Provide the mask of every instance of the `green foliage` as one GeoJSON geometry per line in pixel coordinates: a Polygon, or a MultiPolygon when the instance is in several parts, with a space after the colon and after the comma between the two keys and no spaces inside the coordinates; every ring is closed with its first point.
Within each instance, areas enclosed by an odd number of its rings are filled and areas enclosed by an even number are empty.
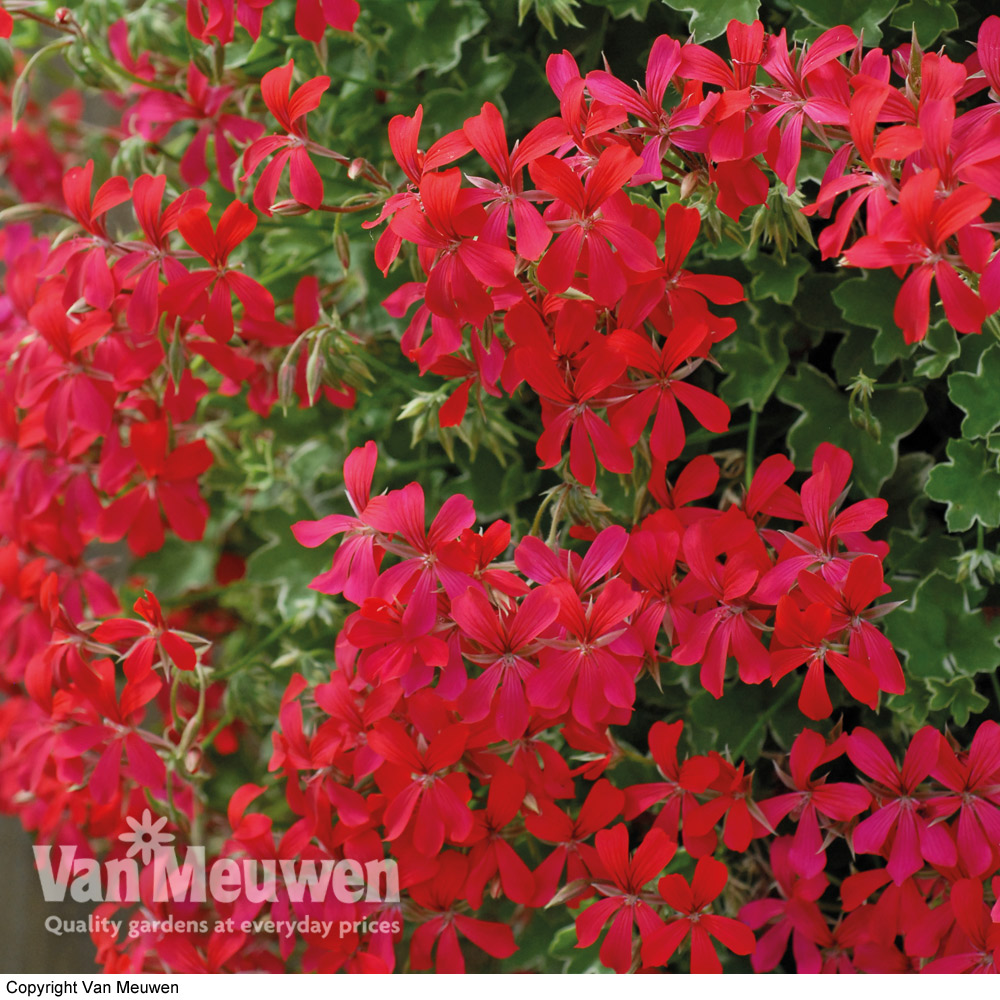
{"type": "Polygon", "coordinates": [[[952,402],[967,413],[961,427],[962,436],[969,439],[984,438],[1000,426],[1000,381],[1000,346],[994,345],[981,355],[975,373],[957,372],[948,378],[949,395],[952,402]]]}
{"type": "Polygon", "coordinates": [[[931,46],[941,34],[958,28],[959,20],[955,7],[955,3],[950,0],[913,0],[897,8],[891,19],[892,26],[905,30],[915,30],[919,44],[926,48],[931,46]]]}
{"type": "Polygon", "coordinates": [[[787,434],[789,454],[799,467],[805,467],[817,446],[825,441],[835,442],[850,453],[854,460],[854,481],[865,495],[874,496],[896,468],[900,440],[914,430],[926,414],[926,404],[920,391],[906,387],[887,386],[888,392],[879,393],[871,402],[871,413],[878,422],[879,431],[875,433],[874,426],[859,426],[850,414],[847,395],[827,376],[810,365],[804,364],[782,380],[777,389],[777,398],[802,412],[787,434]]]}
{"type": "Polygon", "coordinates": [[[819,28],[826,29],[845,23],[857,33],[864,32],[865,45],[875,45],[880,41],[882,33],[879,27],[896,6],[896,0],[824,0],[795,0],[794,6],[803,13],[808,21],[819,28]]]}
{"type": "Polygon", "coordinates": [[[932,470],[925,490],[932,499],[948,504],[945,519],[949,531],[958,532],[968,530],[977,521],[985,527],[994,528],[1000,525],[1000,477],[995,456],[990,453],[982,443],[956,438],[947,442],[946,451],[949,461],[938,465],[932,470]]]}
{"type": "Polygon", "coordinates": [[[672,9],[690,13],[689,26],[695,41],[701,43],[715,38],[723,34],[729,21],[734,19],[747,23],[756,19],[760,5],[759,0],[663,0],[672,9]]]}
{"type": "Polygon", "coordinates": [[[752,263],[755,273],[750,285],[750,293],[755,299],[770,298],[779,304],[789,305],[793,303],[798,293],[800,279],[812,268],[809,260],[797,254],[787,261],[783,261],[776,255],[760,253],[752,263]]]}
{"type": "Polygon", "coordinates": [[[905,656],[904,668],[910,677],[943,681],[962,676],[971,677],[978,673],[991,672],[1000,664],[1000,619],[988,620],[982,611],[973,610],[965,586],[935,571],[919,584],[909,603],[886,618],[886,632],[896,649],[905,656]]]}

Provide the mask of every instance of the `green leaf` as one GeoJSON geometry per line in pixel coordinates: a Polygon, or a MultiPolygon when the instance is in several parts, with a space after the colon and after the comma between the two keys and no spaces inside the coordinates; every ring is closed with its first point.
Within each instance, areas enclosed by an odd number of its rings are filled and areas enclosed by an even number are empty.
{"type": "Polygon", "coordinates": [[[587,0],[592,5],[607,8],[613,17],[617,19],[628,17],[640,22],[645,22],[648,18],[648,10],[652,0],[587,0]]]}
{"type": "Polygon", "coordinates": [[[824,333],[832,331],[846,331],[851,328],[849,323],[840,320],[837,316],[838,310],[833,305],[832,294],[844,281],[843,271],[839,274],[830,274],[812,270],[799,282],[799,292],[794,303],[796,314],[801,322],[824,333]]]}
{"type": "Polygon", "coordinates": [[[724,33],[730,20],[734,19],[746,23],[755,21],[760,4],[758,0],[664,0],[665,4],[675,10],[690,13],[689,26],[695,42],[699,44],[720,36],[724,33]]]}
{"type": "Polygon", "coordinates": [[[426,69],[441,74],[454,69],[462,58],[463,45],[482,31],[490,19],[476,0],[439,0],[435,3],[402,3],[398,0],[372,0],[365,9],[393,26],[385,46],[386,64],[392,68],[393,79],[398,82],[411,79],[426,69]]]}
{"type": "Polygon", "coordinates": [[[794,255],[786,262],[782,262],[776,254],[760,254],[749,264],[756,273],[750,284],[751,295],[755,298],[769,297],[781,304],[791,305],[797,295],[800,279],[811,269],[809,261],[798,255],[794,255]]]}
{"type": "Polygon", "coordinates": [[[852,423],[848,408],[848,394],[840,389],[826,376],[807,364],[798,367],[794,376],[786,376],[775,391],[778,399],[802,411],[787,435],[787,445],[798,468],[808,468],[817,445],[829,441],[848,451],[854,460],[853,478],[862,492],[869,496],[877,495],[881,486],[895,472],[899,441],[916,428],[927,410],[921,392],[909,387],[876,392],[870,404],[871,412],[881,427],[880,440],[876,441],[868,432],[852,423]]]}
{"type": "Polygon", "coordinates": [[[960,356],[961,350],[956,331],[948,322],[942,321],[930,327],[926,337],[917,346],[917,356],[913,375],[933,379],[939,378],[947,369],[952,361],[960,356]]]}
{"type": "Polygon", "coordinates": [[[922,727],[927,721],[929,710],[928,700],[930,696],[929,681],[907,676],[907,691],[901,695],[891,695],[886,698],[886,706],[888,711],[892,713],[893,718],[913,731],[922,727]]]}
{"type": "Polygon", "coordinates": [[[748,338],[731,337],[732,349],[720,354],[720,361],[729,373],[719,387],[719,395],[732,409],[745,403],[760,412],[773,393],[788,366],[788,353],[779,335],[771,338],[775,343],[771,345],[756,344],[748,338]]]}
{"type": "Polygon", "coordinates": [[[866,272],[863,276],[845,280],[833,293],[832,297],[840,309],[844,319],[855,325],[877,330],[872,347],[876,363],[887,364],[898,358],[907,356],[913,352],[915,345],[906,345],[893,316],[894,303],[900,287],[898,279],[887,270],[866,272]]]}
{"type": "Polygon", "coordinates": [[[935,679],[928,679],[927,686],[932,693],[928,706],[931,711],[949,710],[952,717],[958,726],[966,726],[970,715],[980,714],[989,706],[989,699],[976,691],[974,680],[968,677],[959,677],[945,683],[935,679]]]}
{"type": "Polygon", "coordinates": [[[579,28],[583,27],[575,16],[574,9],[579,6],[577,0],[518,0],[518,23],[520,27],[529,12],[533,10],[535,15],[552,38],[556,37],[555,20],[557,17],[562,25],[569,25],[579,28]]]}
{"type": "Polygon", "coordinates": [[[908,32],[915,28],[919,44],[925,48],[931,46],[941,34],[959,28],[959,19],[952,0],[914,0],[898,8],[890,20],[893,26],[908,32]]]}
{"type": "MultiPolygon", "coordinates": [[[[765,724],[754,730],[759,718],[778,697],[770,685],[749,686],[741,685],[738,691],[728,691],[720,700],[706,691],[701,691],[691,699],[689,711],[691,726],[685,728],[697,752],[706,752],[711,749],[722,750],[735,750],[745,738],[752,735],[749,745],[743,748],[743,757],[750,763],[758,758],[769,729],[765,724]]],[[[786,710],[798,715],[793,703],[786,710]]]]}
{"type": "Polygon", "coordinates": [[[947,504],[945,519],[949,532],[967,531],[977,520],[986,527],[1000,527],[1000,475],[995,458],[988,452],[984,444],[960,439],[951,439],[945,449],[950,462],[937,465],[931,472],[926,487],[927,494],[931,499],[947,504]]]}
{"type": "Polygon", "coordinates": [[[949,396],[952,402],[968,414],[960,425],[963,437],[970,439],[986,437],[1000,426],[1000,345],[995,344],[980,356],[977,372],[958,372],[951,375],[948,380],[949,396]]]}
{"type": "Polygon", "coordinates": [[[959,539],[946,534],[942,528],[936,528],[928,533],[907,532],[891,527],[889,534],[890,555],[887,559],[887,581],[892,588],[891,600],[909,600],[923,580],[936,571],[952,579],[956,578],[958,570],[957,560],[963,551],[959,539]]]}
{"type": "Polygon", "coordinates": [[[864,42],[869,46],[878,44],[882,34],[879,26],[892,11],[896,4],[896,0],[795,0],[795,6],[814,24],[824,29],[846,24],[856,32],[864,32],[864,42]]]}
{"type": "Polygon", "coordinates": [[[920,678],[935,678],[944,682],[956,677],[991,671],[1000,663],[1000,617],[988,622],[982,612],[971,608],[966,590],[962,585],[935,571],[918,586],[909,604],[896,610],[885,619],[885,631],[897,652],[905,654],[904,673],[920,678]]]}
{"type": "Polygon", "coordinates": [[[888,366],[886,362],[880,363],[875,360],[872,335],[869,331],[855,327],[847,331],[840,340],[834,353],[833,362],[834,373],[839,384],[846,386],[862,373],[877,379],[888,366]]]}

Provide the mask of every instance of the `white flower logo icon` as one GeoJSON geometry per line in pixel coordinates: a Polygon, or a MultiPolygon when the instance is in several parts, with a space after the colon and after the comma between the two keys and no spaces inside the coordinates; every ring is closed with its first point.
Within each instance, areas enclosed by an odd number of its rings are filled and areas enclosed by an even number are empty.
{"type": "Polygon", "coordinates": [[[174,834],[162,832],[168,818],[162,817],[154,822],[150,809],[145,809],[139,822],[129,815],[125,819],[133,831],[120,834],[119,838],[122,842],[131,843],[126,856],[131,857],[141,852],[143,864],[149,864],[151,857],[163,850],[174,840],[174,834]]]}

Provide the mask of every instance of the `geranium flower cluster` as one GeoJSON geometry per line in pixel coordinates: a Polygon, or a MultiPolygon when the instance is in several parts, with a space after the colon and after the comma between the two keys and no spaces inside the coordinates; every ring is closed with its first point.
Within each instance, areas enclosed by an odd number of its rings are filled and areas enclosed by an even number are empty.
{"type": "MultiPolygon", "coordinates": [[[[131,51],[124,21],[111,27],[108,44],[128,82],[116,99],[122,126],[112,134],[156,146],[178,125],[191,136],[175,172],[99,178],[75,141],[82,102],[66,96],[41,109],[4,95],[4,182],[17,196],[0,235],[5,275],[0,308],[0,665],[0,804],[44,842],[117,857],[151,805],[177,837],[228,860],[398,861],[402,901],[382,903],[241,890],[228,903],[165,905],[144,874],[136,911],[150,920],[183,918],[177,930],[153,926],[125,940],[97,930],[98,959],[108,971],[393,970],[463,971],[467,962],[510,961],[545,915],[565,909],[580,947],[609,969],[718,971],[721,961],[814,971],[994,971],[1000,942],[1000,726],[983,722],[967,750],[933,728],[917,731],[900,762],[866,727],[837,723],[906,690],[899,659],[878,623],[892,608],[882,568],[889,546],[868,535],[888,511],[879,498],[846,503],[853,460],[832,442],[818,447],[804,477],[780,454],[762,461],[739,499],[718,503],[719,465],[706,454],[673,468],[687,446],[686,413],[711,434],[727,430],[730,412],[704,377],[715,346],[737,330],[724,308],[743,299],[738,281],[686,267],[703,221],[767,202],[770,175],[793,190],[805,134],[830,157],[811,215],[832,219],[819,236],[824,256],[906,275],[895,313],[908,342],[925,336],[933,287],[955,329],[973,333],[1000,304],[1000,270],[989,213],[999,176],[1000,18],[989,17],[966,64],[912,47],[864,52],[849,28],[832,29],[801,51],[754,25],[729,25],[730,61],[696,44],[656,39],[643,86],[629,87],[606,69],[584,74],[566,51],[546,67],[560,109],[512,147],[493,104],[422,151],[422,111],[392,119],[388,136],[405,181],[398,191],[368,162],[327,147],[308,132],[331,79],[296,80],[291,59],[255,79],[131,51]],[[122,562],[203,537],[211,514],[203,480],[216,461],[201,422],[211,395],[239,396],[262,418],[279,403],[354,405],[352,380],[300,347],[331,324],[320,278],[305,274],[283,302],[253,263],[260,218],[377,210],[375,261],[387,273],[410,243],[424,280],[405,283],[385,304],[397,319],[416,306],[401,340],[405,355],[451,384],[440,425],[461,424],[473,392],[499,396],[525,386],[540,400],[539,461],[594,491],[600,471],[629,474],[641,458],[649,501],[634,525],[572,526],[576,549],[527,535],[513,545],[509,524],[479,526],[471,500],[453,495],[429,520],[421,484],[373,495],[377,445],[354,450],[342,476],[352,511],[294,525],[303,546],[341,542],[314,589],[350,603],[326,679],[295,673],[278,708],[269,773],[229,794],[226,812],[209,809],[210,754],[237,750],[243,726],[226,708],[225,668],[212,644],[238,625],[219,607],[164,609],[150,589],[123,615],[115,586],[122,562]],[[767,686],[808,720],[775,769],[748,770],[739,746],[686,754],[682,721],[636,710],[668,665],[686,693],[738,700],[744,685],[767,686]],[[331,160],[373,193],[329,206],[320,161],[331,160]],[[664,181],[674,187],[663,214],[631,194],[664,181]],[[278,938],[242,923],[265,915],[300,928],[278,938]],[[45,214],[63,218],[65,231],[39,236],[28,223],[45,214]],[[475,151],[493,176],[467,176],[455,164],[475,151]],[[314,933],[310,919],[350,925],[346,934],[314,933]],[[231,196],[212,206],[202,187],[211,180],[231,196]],[[648,780],[622,779],[624,761],[648,780]]],[[[218,54],[243,33],[257,40],[268,0],[187,2],[187,34],[218,54]]],[[[296,3],[295,34],[313,43],[356,22],[355,0],[296,3]]],[[[243,572],[239,557],[215,568],[220,588],[243,572]]],[[[48,26],[78,36],[70,10],[48,26]]]]}
{"type": "Polygon", "coordinates": [[[728,428],[728,407],[689,378],[735,326],[708,308],[742,300],[742,291],[733,279],[683,269],[702,222],[698,210],[674,201],[662,215],[628,194],[665,182],[682,199],[702,196],[705,212],[738,221],[745,209],[768,202],[771,181],[794,195],[804,142],[830,158],[816,200],[803,211],[832,221],[819,234],[822,254],[850,266],[894,269],[904,280],[894,314],[908,344],[927,332],[934,285],[950,325],[962,333],[977,332],[1000,304],[1000,258],[988,212],[998,189],[1000,146],[996,128],[1000,79],[1000,18],[992,15],[981,24],[977,53],[963,64],[907,44],[890,53],[867,50],[847,26],[824,31],[810,46],[790,49],[785,33],[767,36],[761,23],[728,25],[729,61],[700,45],[659,37],[651,49],[644,84],[632,87],[604,68],[583,75],[570,53],[550,56],[545,70],[561,110],[510,147],[501,115],[492,104],[423,151],[418,146],[423,111],[393,119],[389,137],[409,184],[387,202],[378,221],[388,220],[375,255],[387,271],[406,242],[414,245],[427,281],[407,283],[384,304],[399,317],[418,302],[401,347],[421,368],[458,381],[439,415],[443,427],[462,421],[471,388],[496,396],[525,382],[541,401],[544,429],[536,448],[545,468],[558,464],[570,439],[569,470],[582,484],[594,486],[596,464],[616,474],[633,469],[633,450],[653,418],[647,441],[654,465],[676,459],[686,442],[678,403],[710,432],[728,428]],[[474,150],[492,173],[477,177],[449,164],[474,150]],[[988,102],[963,109],[963,102],[989,89],[988,102]]]}
{"type": "MultiPolygon", "coordinates": [[[[332,566],[312,584],[357,606],[343,627],[330,680],[315,685],[297,675],[286,690],[271,768],[285,779],[286,803],[299,818],[277,848],[279,856],[397,858],[405,890],[400,912],[413,929],[408,967],[458,973],[475,948],[498,960],[513,957],[542,908],[563,905],[576,911],[577,948],[600,943],[598,961],[618,972],[679,966],[697,972],[720,971],[719,947],[750,959],[758,972],[776,967],[790,945],[798,971],[992,971],[999,940],[983,890],[1000,865],[995,827],[1000,803],[1000,725],[983,723],[966,753],[930,727],[917,732],[900,766],[870,730],[802,731],[774,773],[755,774],[725,752],[685,757],[680,750],[683,722],[655,722],[648,733],[648,782],[615,787],[615,767],[628,751],[617,735],[630,719],[638,685],[653,685],[661,663],[700,664],[700,681],[720,696],[727,653],[735,659],[741,683],[778,683],[804,664],[800,706],[816,720],[832,711],[824,675],[828,665],[851,697],[875,707],[879,690],[901,691],[904,683],[894,652],[872,621],[885,611],[879,547],[863,533],[885,513],[880,500],[836,510],[851,459],[830,445],[818,450],[812,475],[796,493],[787,484],[792,465],[780,457],[763,463],[742,503],[721,511],[695,503],[713,491],[718,472],[710,458],[695,460],[679,477],[666,504],[631,531],[608,526],[580,553],[552,548],[529,536],[503,561],[511,536],[503,521],[474,532],[475,513],[466,497],[453,496],[429,522],[419,485],[372,496],[377,447],[371,441],[348,458],[343,477],[353,512],[295,525],[296,537],[310,547],[341,535],[332,566]],[[723,896],[732,871],[759,884],[761,897],[734,911],[723,896]],[[825,873],[828,855],[847,847],[856,854],[856,869],[836,893],[825,873]],[[488,898],[516,905],[512,923],[479,916],[488,898]],[[774,524],[798,521],[796,531],[779,532],[774,524]],[[724,846],[729,867],[714,856],[724,846]]],[[[387,972],[396,964],[390,935],[380,931],[329,941],[307,938],[307,967],[387,972]]],[[[244,810],[265,788],[249,785],[235,796],[234,856],[272,856],[271,820],[244,810]]],[[[389,911],[360,901],[345,917],[366,927],[389,911]]],[[[273,912],[317,913],[316,907],[282,899],[273,912]]]]}

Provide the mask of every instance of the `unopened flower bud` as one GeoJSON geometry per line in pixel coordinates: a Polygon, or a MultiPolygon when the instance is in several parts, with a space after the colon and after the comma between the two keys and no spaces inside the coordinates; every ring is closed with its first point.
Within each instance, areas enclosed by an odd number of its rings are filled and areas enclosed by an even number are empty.
{"type": "Polygon", "coordinates": [[[345,271],[349,269],[350,265],[350,246],[349,239],[346,234],[342,232],[338,232],[334,238],[334,247],[340,262],[345,271]]]}
{"type": "Polygon", "coordinates": [[[312,210],[309,207],[293,199],[287,199],[275,203],[270,206],[272,214],[278,216],[300,216],[306,214],[312,210]]]}

